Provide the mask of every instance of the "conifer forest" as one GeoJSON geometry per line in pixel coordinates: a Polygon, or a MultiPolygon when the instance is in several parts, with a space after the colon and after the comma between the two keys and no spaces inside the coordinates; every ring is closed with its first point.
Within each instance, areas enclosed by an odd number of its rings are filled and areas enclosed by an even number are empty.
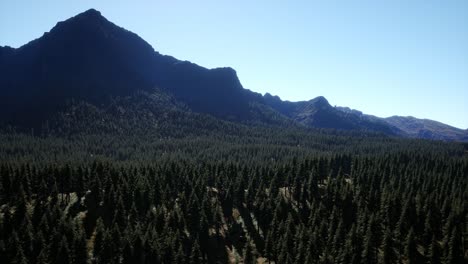
{"type": "MultiPolygon", "coordinates": [[[[151,133],[144,126],[104,133],[106,127],[110,131],[117,126],[111,122],[94,124],[78,133],[73,126],[56,129],[48,128],[38,132],[21,132],[6,128],[0,135],[0,263],[315,263],[466,263],[468,242],[468,163],[468,144],[394,138],[382,134],[299,128],[294,126],[284,129],[259,124],[246,126],[218,120],[204,116],[171,117],[184,122],[170,122],[151,133]]],[[[79,127],[79,119],[69,123],[79,127]]],[[[120,128],[133,125],[120,123],[120,128]]]]}

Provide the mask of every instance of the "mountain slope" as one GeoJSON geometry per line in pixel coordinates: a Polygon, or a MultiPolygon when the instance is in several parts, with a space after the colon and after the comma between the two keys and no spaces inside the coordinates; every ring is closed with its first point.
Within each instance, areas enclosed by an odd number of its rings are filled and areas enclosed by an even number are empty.
{"type": "Polygon", "coordinates": [[[409,117],[393,116],[383,119],[389,124],[398,128],[406,133],[409,137],[439,140],[460,141],[468,141],[468,131],[456,128],[436,121],[425,119],[418,119],[414,117],[409,117]]]}
{"type": "MultiPolygon", "coordinates": [[[[363,114],[346,108],[332,107],[323,96],[307,101],[294,102],[282,101],[278,96],[263,95],[244,89],[232,67],[208,69],[187,61],[180,61],[173,57],[160,54],[136,34],[126,30],[110,22],[93,8],[56,25],[51,31],[19,48],[0,47],[0,124],[10,124],[23,128],[42,127],[45,122],[56,117],[58,113],[69,111],[68,107],[76,102],[84,102],[102,110],[110,108],[111,103],[121,97],[134,96],[142,91],[149,94],[158,93],[157,97],[165,98],[170,97],[177,102],[170,105],[181,111],[190,111],[232,121],[246,123],[263,123],[281,126],[298,125],[317,128],[372,131],[392,135],[428,138],[427,133],[417,134],[401,126],[400,122],[393,122],[363,114]]],[[[452,131],[438,129],[441,134],[431,138],[450,140],[454,138],[452,131]]],[[[158,111],[163,111],[167,105],[163,103],[158,111]]],[[[463,138],[456,135],[455,139],[463,138]]]]}
{"type": "MultiPolygon", "coordinates": [[[[326,109],[317,113],[312,110],[314,103],[298,103],[294,115],[275,109],[276,105],[271,105],[267,98],[243,88],[234,70],[230,68],[207,69],[192,63],[159,54],[147,43],[137,35],[113,24],[103,17],[98,11],[91,9],[56,25],[49,33],[17,49],[2,48],[0,55],[0,85],[2,94],[0,118],[5,122],[26,126],[39,126],[52,114],[63,109],[69,100],[86,101],[96,105],[107,104],[112,97],[130,95],[140,90],[150,91],[157,87],[159,92],[168,93],[191,110],[230,120],[247,122],[288,123],[291,119],[313,127],[348,129],[368,129],[354,124],[343,116],[326,114],[326,109]]],[[[289,105],[288,101],[281,104],[289,105]]]]}
{"type": "Polygon", "coordinates": [[[94,102],[100,102],[109,95],[122,95],[130,93],[133,87],[149,88],[151,84],[150,80],[144,75],[149,75],[150,71],[144,69],[153,68],[157,66],[152,57],[154,50],[134,34],[117,27],[106,20],[96,10],[90,10],[58,24],[48,33],[45,33],[42,37],[14,50],[9,56],[2,61],[0,68],[3,78],[0,79],[3,94],[7,93],[2,102],[9,113],[15,113],[17,120],[21,119],[27,123],[36,119],[42,120],[45,116],[56,111],[62,106],[65,100],[71,98],[82,99],[94,102]],[[31,118],[32,111],[36,115],[31,118]]]}
{"type": "Polygon", "coordinates": [[[63,22],[58,23],[49,33],[17,49],[2,48],[0,55],[0,84],[2,95],[2,120],[12,121],[26,125],[43,121],[46,117],[60,109],[68,99],[86,100],[96,104],[105,103],[108,97],[128,95],[138,90],[148,90],[159,87],[187,105],[194,111],[211,114],[220,117],[234,119],[249,119],[250,99],[254,94],[243,89],[234,70],[230,68],[207,69],[192,63],[180,61],[172,57],[159,54],[147,43],[135,34],[117,26],[108,21],[96,10],[89,10],[63,22]]]}
{"type": "Polygon", "coordinates": [[[293,102],[283,101],[278,97],[267,94],[264,97],[266,103],[276,110],[290,118],[306,126],[314,127],[349,130],[364,130],[382,132],[391,135],[399,135],[399,129],[393,128],[388,124],[378,119],[372,120],[365,118],[361,115],[351,112],[346,112],[331,106],[327,100],[324,97],[320,96],[308,101],[293,102]]]}

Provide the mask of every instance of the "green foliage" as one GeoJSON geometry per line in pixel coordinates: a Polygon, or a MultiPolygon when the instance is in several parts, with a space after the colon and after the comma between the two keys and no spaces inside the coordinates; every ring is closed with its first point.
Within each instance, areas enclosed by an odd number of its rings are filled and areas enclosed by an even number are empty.
{"type": "MultiPolygon", "coordinates": [[[[0,261],[4,263],[227,263],[231,258],[255,264],[256,257],[279,263],[462,263],[466,255],[468,183],[468,160],[464,146],[460,144],[389,138],[380,135],[316,130],[292,127],[283,130],[260,124],[249,126],[216,120],[207,116],[168,114],[167,123],[160,120],[156,128],[140,126],[144,113],[130,114],[141,120],[124,124],[132,119],[112,120],[100,127],[93,121],[85,132],[74,133],[72,123],[65,134],[57,133],[39,137],[11,132],[0,133],[0,261]],[[135,126],[134,134],[127,128],[135,126]],[[105,133],[96,133],[101,127],[105,133]]],[[[86,120],[77,119],[76,126],[85,126],[86,120]]]]}

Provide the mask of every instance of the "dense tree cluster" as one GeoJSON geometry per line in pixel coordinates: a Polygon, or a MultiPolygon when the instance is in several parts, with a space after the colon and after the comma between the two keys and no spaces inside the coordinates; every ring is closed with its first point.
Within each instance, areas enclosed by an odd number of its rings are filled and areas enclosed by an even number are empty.
{"type": "Polygon", "coordinates": [[[200,115],[180,115],[176,112],[168,112],[170,122],[145,123],[145,113],[135,113],[129,118],[102,120],[103,114],[98,113],[84,130],[85,122],[76,116],[89,117],[90,107],[82,116],[78,107],[73,114],[64,113],[72,122],[62,122],[62,127],[46,126],[44,130],[23,134],[5,128],[0,135],[0,263],[287,263],[465,263],[468,255],[468,165],[467,146],[462,144],[391,138],[377,134],[307,129],[293,126],[281,129],[266,125],[235,124],[200,115]],[[127,124],[133,117],[141,120],[127,124]]]}

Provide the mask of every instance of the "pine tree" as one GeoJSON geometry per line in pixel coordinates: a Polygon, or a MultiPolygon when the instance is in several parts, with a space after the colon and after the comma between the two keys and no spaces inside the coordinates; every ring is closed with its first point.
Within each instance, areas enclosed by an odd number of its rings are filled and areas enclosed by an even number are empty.
{"type": "Polygon", "coordinates": [[[51,263],[49,259],[49,255],[48,248],[46,247],[42,249],[39,254],[36,261],[37,264],[49,264],[51,263]]]}
{"type": "Polygon", "coordinates": [[[200,250],[200,247],[198,243],[198,239],[195,239],[195,241],[193,244],[191,252],[189,259],[189,263],[192,264],[198,264],[202,262],[202,254],[200,250]]]}
{"type": "Polygon", "coordinates": [[[273,257],[273,253],[272,255],[274,245],[273,236],[273,232],[269,231],[268,234],[266,238],[264,250],[264,255],[268,260],[270,263],[273,257]]]}
{"type": "Polygon", "coordinates": [[[395,259],[394,253],[393,251],[392,234],[390,230],[388,229],[387,228],[384,234],[384,238],[382,242],[381,249],[382,254],[381,261],[380,263],[385,264],[389,264],[394,263],[395,259]]]}
{"type": "Polygon", "coordinates": [[[26,257],[22,248],[23,247],[19,247],[17,252],[16,253],[16,254],[12,260],[12,263],[15,264],[28,264],[28,261],[26,257]]]}
{"type": "Polygon", "coordinates": [[[374,238],[371,226],[369,224],[366,234],[364,238],[364,245],[363,250],[361,256],[361,263],[374,263],[376,262],[376,258],[375,254],[376,248],[374,242],[374,238]]]}
{"type": "Polygon", "coordinates": [[[179,246],[177,250],[177,252],[175,252],[174,259],[173,263],[176,264],[182,264],[186,263],[185,259],[185,255],[182,244],[179,244],[179,246]]]}
{"type": "Polygon", "coordinates": [[[256,259],[254,255],[252,250],[251,241],[247,240],[247,241],[244,248],[243,253],[243,260],[245,264],[247,264],[256,263],[256,259]]]}
{"type": "Polygon", "coordinates": [[[74,264],[87,264],[88,256],[87,242],[86,239],[85,235],[84,230],[79,230],[75,237],[74,244],[74,249],[75,253],[74,264]]]}
{"type": "Polygon", "coordinates": [[[110,263],[114,262],[114,261],[118,263],[118,257],[117,250],[116,252],[117,247],[114,243],[109,232],[105,232],[102,239],[102,243],[101,248],[98,252],[99,252],[97,258],[98,256],[99,263],[110,263]]]}
{"type": "Polygon", "coordinates": [[[136,239],[134,240],[133,245],[134,245],[133,250],[133,258],[136,262],[137,263],[145,263],[146,260],[145,243],[142,238],[137,231],[136,239]]]}
{"type": "Polygon", "coordinates": [[[417,252],[413,229],[411,228],[406,238],[405,243],[405,255],[407,259],[408,264],[412,264],[417,263],[417,252]]]}
{"type": "Polygon", "coordinates": [[[428,250],[428,259],[427,263],[430,264],[440,264],[441,262],[441,254],[438,243],[435,236],[433,234],[430,246],[428,250]]]}
{"type": "Polygon", "coordinates": [[[132,247],[130,243],[126,238],[125,240],[122,252],[122,264],[129,264],[134,263],[133,256],[133,251],[132,247]]]}
{"type": "Polygon", "coordinates": [[[64,235],[61,241],[57,252],[57,256],[55,258],[55,263],[60,264],[72,263],[71,262],[72,258],[73,259],[70,252],[67,240],[65,236],[64,235]]]}
{"type": "Polygon", "coordinates": [[[93,252],[94,258],[99,258],[103,245],[104,240],[105,230],[104,224],[102,218],[98,218],[96,222],[96,229],[95,233],[94,242],[93,252]]]}
{"type": "Polygon", "coordinates": [[[456,264],[460,263],[461,264],[463,263],[463,251],[461,248],[461,236],[459,232],[457,227],[456,227],[452,230],[448,246],[448,254],[446,260],[446,264],[451,263],[456,264]]]}

